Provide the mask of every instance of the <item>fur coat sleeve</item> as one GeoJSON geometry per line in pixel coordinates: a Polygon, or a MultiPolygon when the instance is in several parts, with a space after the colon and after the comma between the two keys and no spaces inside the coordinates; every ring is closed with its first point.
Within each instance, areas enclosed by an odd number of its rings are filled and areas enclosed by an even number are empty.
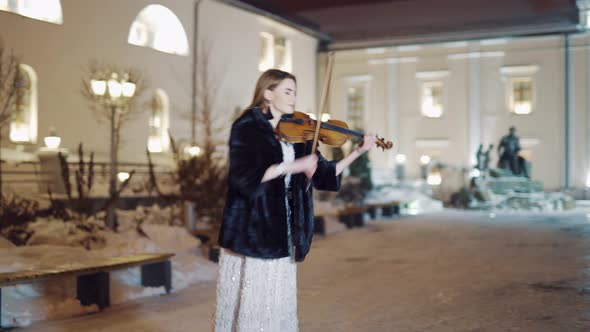
{"type": "Polygon", "coordinates": [[[264,193],[267,183],[260,183],[267,169],[273,164],[274,160],[268,156],[261,155],[268,149],[260,149],[264,144],[260,140],[263,136],[256,132],[256,128],[246,125],[234,125],[231,132],[229,144],[230,145],[229,166],[229,185],[234,188],[243,196],[254,198],[264,193]]]}
{"type": "Polygon", "coordinates": [[[342,174],[336,176],[336,167],[337,161],[329,161],[324,158],[319,152],[317,152],[318,158],[318,165],[317,169],[312,178],[312,182],[315,189],[319,190],[330,191],[339,191],[342,177],[342,174]]]}

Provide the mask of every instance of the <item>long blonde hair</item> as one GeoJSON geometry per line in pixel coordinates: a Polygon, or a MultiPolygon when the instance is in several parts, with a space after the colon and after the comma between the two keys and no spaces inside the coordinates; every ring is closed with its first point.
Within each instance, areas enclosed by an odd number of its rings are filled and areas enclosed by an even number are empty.
{"type": "Polygon", "coordinates": [[[262,73],[257,82],[253,97],[250,106],[247,107],[245,111],[255,107],[262,108],[263,112],[268,112],[269,105],[267,100],[265,99],[264,94],[265,90],[273,90],[285,79],[292,79],[296,84],[296,77],[289,73],[281,70],[275,69],[270,69],[262,73]]]}

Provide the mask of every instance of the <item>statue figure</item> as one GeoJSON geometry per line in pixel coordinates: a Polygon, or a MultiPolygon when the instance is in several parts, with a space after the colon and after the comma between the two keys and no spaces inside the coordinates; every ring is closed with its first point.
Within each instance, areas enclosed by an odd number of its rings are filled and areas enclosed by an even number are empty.
{"type": "Polygon", "coordinates": [[[516,128],[512,125],[509,129],[509,134],[504,136],[501,140],[497,149],[499,157],[498,164],[498,168],[509,170],[516,176],[524,176],[528,177],[525,165],[525,160],[521,157],[518,154],[521,149],[518,136],[516,136],[516,128]]]}
{"type": "Polygon", "coordinates": [[[487,150],[483,152],[483,144],[480,144],[477,151],[476,156],[476,164],[475,168],[483,172],[489,169],[490,155],[494,145],[490,144],[487,150]]]}
{"type": "Polygon", "coordinates": [[[493,144],[489,144],[488,149],[487,151],[483,153],[483,170],[486,171],[489,169],[489,163],[491,159],[490,156],[491,151],[492,151],[494,146],[493,144]]]}
{"type": "Polygon", "coordinates": [[[481,171],[483,171],[485,166],[485,155],[483,151],[483,144],[480,144],[476,153],[476,163],[475,168],[481,171]]]}

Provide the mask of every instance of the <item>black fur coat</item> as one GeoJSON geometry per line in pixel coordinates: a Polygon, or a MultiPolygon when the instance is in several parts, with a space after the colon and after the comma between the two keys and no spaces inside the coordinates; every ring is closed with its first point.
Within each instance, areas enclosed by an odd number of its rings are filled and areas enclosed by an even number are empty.
{"type": "MultiPolygon", "coordinates": [[[[247,111],[232,124],[229,146],[229,186],[219,240],[220,246],[250,257],[263,258],[280,258],[289,256],[288,234],[285,197],[287,195],[283,176],[261,183],[261,179],[270,166],[282,162],[283,158],[281,146],[267,117],[258,107],[247,111]]],[[[291,221],[291,229],[292,243],[295,247],[295,260],[299,262],[304,260],[310,248],[313,234],[314,218],[312,189],[306,190],[307,177],[303,174],[293,174],[290,187],[292,216],[291,221]]],[[[338,191],[342,175],[336,176],[336,162],[327,160],[318,153],[318,167],[312,179],[313,187],[319,190],[338,191]]],[[[294,144],[295,158],[301,157],[309,153],[311,146],[310,142],[294,144]]]]}

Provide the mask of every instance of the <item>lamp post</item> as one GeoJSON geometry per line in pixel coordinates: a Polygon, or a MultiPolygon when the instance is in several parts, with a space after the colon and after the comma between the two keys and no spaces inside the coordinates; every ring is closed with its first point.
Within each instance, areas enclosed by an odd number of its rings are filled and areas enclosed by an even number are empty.
{"type": "Polygon", "coordinates": [[[396,165],[395,169],[396,177],[399,181],[401,181],[405,179],[405,170],[406,156],[403,154],[397,154],[395,158],[396,158],[396,165]]]}
{"type": "Polygon", "coordinates": [[[135,83],[129,81],[129,75],[124,73],[120,79],[118,73],[111,72],[107,81],[104,77],[98,77],[91,79],[90,85],[92,92],[99,104],[109,111],[110,121],[110,167],[109,190],[109,203],[107,207],[107,226],[114,230],[116,223],[116,215],[114,199],[117,193],[117,167],[118,163],[117,156],[117,139],[116,134],[118,115],[127,109],[131,100],[135,94],[136,87],[135,83]]]}
{"type": "Polygon", "coordinates": [[[420,167],[420,171],[421,179],[426,180],[427,180],[428,174],[428,170],[431,159],[430,156],[426,155],[422,155],[420,158],[420,162],[421,166],[420,167]]]}

